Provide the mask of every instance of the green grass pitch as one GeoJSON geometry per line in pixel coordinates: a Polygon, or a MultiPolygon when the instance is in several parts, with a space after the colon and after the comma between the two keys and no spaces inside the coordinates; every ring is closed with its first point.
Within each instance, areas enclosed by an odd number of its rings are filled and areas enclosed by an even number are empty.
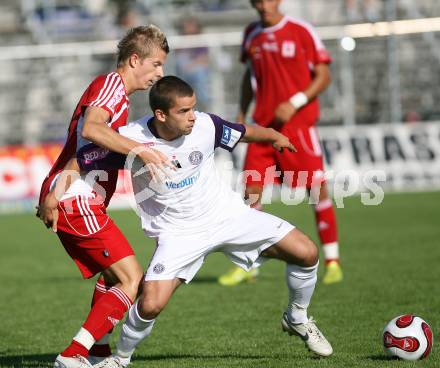
{"type": "MultiPolygon", "coordinates": [[[[180,288],[158,320],[150,339],[138,348],[132,367],[225,367],[275,367],[440,367],[440,352],[435,340],[432,355],[426,361],[406,362],[388,359],[382,351],[381,332],[387,321],[400,314],[413,313],[425,318],[433,329],[435,338],[440,335],[440,192],[408,194],[387,194],[381,206],[362,206],[359,196],[347,199],[345,208],[338,210],[341,250],[345,280],[340,284],[328,286],[318,283],[309,312],[334,346],[334,355],[327,359],[317,359],[307,352],[302,342],[281,332],[280,319],[287,300],[287,291],[284,285],[284,265],[272,260],[263,266],[257,283],[228,288],[219,286],[215,281],[218,275],[230,268],[230,262],[221,254],[214,254],[209,257],[197,277],[191,284],[180,288]]],[[[57,240],[35,217],[30,215],[0,216],[1,267],[0,328],[0,367],[51,367],[55,357],[69,342],[80,326],[88,311],[94,282],[82,280],[76,268],[57,240]]],[[[142,264],[147,266],[153,245],[141,232],[138,219],[131,211],[116,211],[111,214],[133,245],[142,264]]],[[[305,204],[296,207],[273,204],[267,210],[292,222],[316,240],[312,210],[305,204]]],[[[113,346],[119,333],[117,328],[112,339],[113,346]]]]}

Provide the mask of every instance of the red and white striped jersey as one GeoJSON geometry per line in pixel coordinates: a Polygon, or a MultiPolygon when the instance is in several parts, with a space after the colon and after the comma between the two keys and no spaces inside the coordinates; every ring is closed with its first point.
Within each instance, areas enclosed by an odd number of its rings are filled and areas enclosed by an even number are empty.
{"type": "MultiPolygon", "coordinates": [[[[251,23],[245,30],[241,52],[241,62],[248,62],[252,73],[253,85],[256,102],[253,117],[256,122],[264,127],[271,124],[274,118],[274,112],[278,104],[286,101],[297,92],[305,90],[311,82],[315,65],[322,63],[331,63],[331,58],[316,32],[308,23],[284,15],[280,22],[273,26],[264,28],[260,22],[251,23]]],[[[314,124],[319,116],[319,109],[318,100],[315,99],[302,108],[295,116],[295,123],[299,121],[306,126],[314,124]]]]}
{"type": "MultiPolygon", "coordinates": [[[[109,151],[97,146],[93,143],[81,137],[81,132],[84,119],[84,114],[87,107],[92,106],[103,108],[111,115],[107,123],[112,129],[116,130],[127,123],[129,106],[129,102],[124,84],[120,75],[116,71],[108,74],[98,76],[88,87],[83,94],[74,111],[68,130],[67,140],[62,151],[44,181],[41,189],[39,202],[41,203],[50,190],[51,186],[57,176],[63,169],[69,160],[76,155],[83,155],[91,152],[95,155],[105,156],[109,151]]],[[[96,197],[95,186],[98,183],[105,191],[98,191],[104,195],[103,201],[107,206],[115,190],[118,174],[118,170],[109,170],[99,177],[95,183],[89,181],[84,178],[79,179],[74,182],[63,197],[63,199],[82,195],[96,197]]]]}

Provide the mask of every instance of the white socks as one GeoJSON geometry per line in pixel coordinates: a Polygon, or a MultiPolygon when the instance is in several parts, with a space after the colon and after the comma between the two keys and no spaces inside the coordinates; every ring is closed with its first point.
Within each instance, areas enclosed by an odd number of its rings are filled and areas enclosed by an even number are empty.
{"type": "Polygon", "coordinates": [[[149,336],[152,330],[155,320],[146,320],[140,317],[137,308],[138,301],[130,307],[127,318],[122,328],[119,341],[117,345],[117,351],[116,355],[122,358],[130,358],[138,344],[145,338],[149,336]]]}
{"type": "Polygon", "coordinates": [[[333,242],[331,243],[323,244],[322,247],[324,254],[325,261],[326,260],[338,260],[339,258],[339,247],[338,242],[333,242]]]}
{"type": "Polygon", "coordinates": [[[72,339],[79,343],[85,347],[86,347],[89,351],[96,341],[89,331],[82,327],[81,327],[77,334],[72,339]]]}
{"type": "Polygon", "coordinates": [[[289,292],[289,303],[286,312],[291,322],[295,324],[304,323],[308,322],[307,311],[307,307],[309,306],[314,290],[317,279],[317,272],[319,261],[317,264],[311,267],[303,267],[292,264],[286,264],[286,279],[289,292]]]}

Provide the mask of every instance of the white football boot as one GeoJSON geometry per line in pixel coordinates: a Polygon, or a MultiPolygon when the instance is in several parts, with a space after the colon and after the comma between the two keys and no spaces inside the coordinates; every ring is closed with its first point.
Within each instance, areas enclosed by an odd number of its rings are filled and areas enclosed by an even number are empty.
{"type": "Polygon", "coordinates": [[[54,364],[54,368],[93,368],[93,366],[85,357],[78,355],[77,355],[73,357],[65,357],[61,355],[58,355],[56,359],[54,364]]]}
{"type": "Polygon", "coordinates": [[[312,316],[306,323],[294,324],[290,322],[289,318],[285,312],[281,322],[282,326],[282,329],[290,335],[297,335],[302,339],[309,350],[318,355],[324,357],[330,356],[333,352],[332,346],[330,344],[318,328],[312,316]]]}
{"type": "Polygon", "coordinates": [[[92,367],[97,368],[124,368],[128,366],[130,362],[130,358],[123,358],[116,356],[112,356],[106,358],[97,364],[96,364],[92,367]]]}

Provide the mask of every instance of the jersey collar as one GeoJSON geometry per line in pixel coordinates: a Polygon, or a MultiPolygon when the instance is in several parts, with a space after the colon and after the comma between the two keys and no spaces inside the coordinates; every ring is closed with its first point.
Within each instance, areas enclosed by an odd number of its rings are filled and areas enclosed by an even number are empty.
{"type": "Polygon", "coordinates": [[[271,33],[276,31],[284,27],[288,20],[288,18],[285,14],[282,19],[276,24],[272,26],[264,28],[261,22],[259,24],[261,31],[267,33],[271,33]]]}

